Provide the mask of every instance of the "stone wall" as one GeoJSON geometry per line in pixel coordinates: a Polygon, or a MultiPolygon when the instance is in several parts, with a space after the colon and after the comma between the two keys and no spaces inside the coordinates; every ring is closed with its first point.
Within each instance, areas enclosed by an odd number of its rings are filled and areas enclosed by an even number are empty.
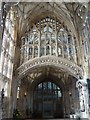
{"type": "Polygon", "coordinates": [[[2,112],[3,110],[2,118],[8,118],[8,114],[9,106],[9,99],[6,97],[4,97],[3,101],[2,112]]]}

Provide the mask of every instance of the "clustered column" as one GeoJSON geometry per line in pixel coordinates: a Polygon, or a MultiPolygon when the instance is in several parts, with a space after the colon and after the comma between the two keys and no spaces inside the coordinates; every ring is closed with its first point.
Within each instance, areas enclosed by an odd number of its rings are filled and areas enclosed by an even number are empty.
{"type": "MultiPolygon", "coordinates": [[[[2,42],[2,34],[3,26],[2,13],[2,2],[0,0],[0,58],[1,60],[1,58],[4,54],[4,51],[1,55],[2,50],[2,46],[1,48],[2,42]]],[[[2,91],[3,85],[2,76],[1,72],[2,74],[2,69],[1,62],[3,61],[0,60],[0,116],[0,120],[2,119],[2,91]]]]}

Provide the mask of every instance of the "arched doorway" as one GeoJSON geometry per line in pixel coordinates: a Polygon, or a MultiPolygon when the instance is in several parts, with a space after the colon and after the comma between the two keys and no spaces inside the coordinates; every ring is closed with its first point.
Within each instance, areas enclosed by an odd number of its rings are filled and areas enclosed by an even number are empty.
{"type": "Polygon", "coordinates": [[[39,117],[44,118],[63,118],[63,107],[62,96],[62,92],[60,86],[56,84],[56,83],[52,81],[48,78],[45,78],[44,80],[35,86],[33,93],[33,116],[37,118],[37,117],[41,118],[39,117]]]}
{"type": "Polygon", "coordinates": [[[44,67],[33,70],[32,70],[31,74],[30,71],[26,76],[22,78],[20,88],[18,103],[17,108],[20,109],[21,112],[24,117],[31,118],[39,118],[37,119],[44,118],[70,118],[70,115],[77,114],[78,110],[79,110],[78,93],[76,86],[76,83],[77,79],[69,74],[65,72],[58,69],[59,68],[55,69],[55,67],[50,67],[50,66],[47,68],[44,67]],[[28,114],[26,114],[26,112],[28,109],[28,114]]]}

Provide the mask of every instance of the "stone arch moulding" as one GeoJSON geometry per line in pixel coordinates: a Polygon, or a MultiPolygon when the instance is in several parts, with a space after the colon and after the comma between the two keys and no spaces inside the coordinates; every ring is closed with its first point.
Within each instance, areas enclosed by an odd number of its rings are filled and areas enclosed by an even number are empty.
{"type": "Polygon", "coordinates": [[[39,58],[36,58],[29,60],[21,65],[18,69],[17,67],[16,74],[15,73],[17,80],[21,79],[22,78],[27,74],[31,72],[33,71],[31,70],[44,66],[51,66],[55,67],[60,68],[67,72],[71,75],[75,77],[77,79],[79,79],[80,76],[82,79],[83,73],[83,71],[79,66],[72,62],[63,58],[52,56],[43,56],[39,58]]]}
{"type": "MultiPolygon", "coordinates": [[[[53,75],[48,76],[44,76],[42,75],[38,77],[33,81],[32,82],[30,86],[30,91],[33,91],[36,86],[41,83],[45,81],[46,80],[44,79],[49,79],[49,81],[54,83],[60,87],[62,92],[62,96],[63,94],[63,92],[65,88],[64,85],[65,85],[63,81],[62,80],[60,81],[62,82],[58,81],[63,78],[59,78],[53,75]]],[[[47,80],[47,81],[48,81],[48,80],[47,80]]]]}

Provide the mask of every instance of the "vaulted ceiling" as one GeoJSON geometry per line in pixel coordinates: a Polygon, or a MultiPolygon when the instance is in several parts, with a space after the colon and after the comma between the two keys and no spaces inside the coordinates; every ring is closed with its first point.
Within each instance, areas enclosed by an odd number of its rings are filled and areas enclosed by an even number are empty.
{"type": "Polygon", "coordinates": [[[29,31],[30,27],[36,22],[40,19],[44,18],[45,16],[49,16],[54,18],[58,18],[61,22],[62,23],[64,23],[72,32],[73,33],[77,35],[78,36],[80,30],[81,30],[86,19],[89,8],[89,3],[85,2],[79,3],[81,2],[24,2],[12,3],[8,2],[10,3],[6,3],[4,8],[8,10],[9,7],[10,9],[10,6],[14,7],[16,10],[17,17],[18,23],[18,29],[19,37],[20,37],[25,34],[25,32],[29,31]]]}
{"type": "Polygon", "coordinates": [[[42,2],[38,3],[39,2],[35,3],[21,3],[17,5],[17,10],[19,21],[19,25],[21,26],[19,26],[22,34],[29,30],[29,27],[33,25],[31,24],[34,23],[38,21],[40,19],[48,15],[49,16],[51,16],[55,18],[55,17],[59,19],[63,24],[63,21],[65,25],[66,24],[73,32],[74,33],[75,33],[75,29],[77,29],[76,26],[76,22],[75,20],[76,14],[78,10],[82,5],[83,4],[77,3],[62,3],[50,2],[52,3],[48,2],[44,3],[42,2]]]}

